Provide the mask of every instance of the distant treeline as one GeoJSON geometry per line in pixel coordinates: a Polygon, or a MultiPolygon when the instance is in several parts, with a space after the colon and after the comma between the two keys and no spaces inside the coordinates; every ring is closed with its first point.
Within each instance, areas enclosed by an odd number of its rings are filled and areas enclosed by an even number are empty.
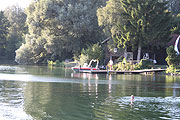
{"type": "Polygon", "coordinates": [[[33,1],[27,8],[23,9],[17,6],[8,7],[3,11],[0,12],[0,60],[14,60],[21,64],[38,64],[47,63],[47,61],[63,60],[72,58],[74,56],[78,56],[82,53],[82,49],[86,49],[87,47],[100,42],[111,35],[113,40],[108,47],[125,47],[123,48],[131,47],[133,51],[138,49],[138,53],[140,56],[141,51],[154,51],[164,46],[169,39],[169,35],[173,33],[180,33],[180,11],[180,0],[113,0],[37,0],[33,1]]]}

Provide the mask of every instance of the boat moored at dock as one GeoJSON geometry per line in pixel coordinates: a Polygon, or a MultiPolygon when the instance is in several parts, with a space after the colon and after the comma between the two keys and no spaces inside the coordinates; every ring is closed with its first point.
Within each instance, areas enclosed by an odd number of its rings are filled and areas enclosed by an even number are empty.
{"type": "Polygon", "coordinates": [[[90,72],[99,70],[98,65],[99,65],[99,61],[97,60],[92,59],[89,64],[89,65],[86,64],[81,67],[82,66],[76,67],[72,67],[72,70],[76,72],[87,73],[92,73],[90,72]],[[92,67],[92,64],[93,62],[97,64],[96,65],[95,67],[92,67]]]}

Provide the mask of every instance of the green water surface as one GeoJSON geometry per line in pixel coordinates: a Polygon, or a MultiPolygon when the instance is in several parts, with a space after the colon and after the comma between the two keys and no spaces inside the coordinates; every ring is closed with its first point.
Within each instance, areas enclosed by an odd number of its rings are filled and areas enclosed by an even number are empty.
{"type": "Polygon", "coordinates": [[[70,69],[41,66],[0,66],[0,120],[71,120],[159,120],[161,119],[180,120],[180,77],[167,76],[161,75],[119,75],[95,74],[75,73],[70,69]],[[134,103],[130,105],[130,96],[135,95],[134,103]]]}

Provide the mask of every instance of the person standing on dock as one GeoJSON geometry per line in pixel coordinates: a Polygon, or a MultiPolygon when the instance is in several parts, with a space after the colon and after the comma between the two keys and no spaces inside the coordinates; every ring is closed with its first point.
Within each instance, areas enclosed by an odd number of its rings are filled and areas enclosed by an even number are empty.
{"type": "Polygon", "coordinates": [[[111,58],[109,62],[110,66],[110,70],[112,70],[113,60],[111,58]]]}

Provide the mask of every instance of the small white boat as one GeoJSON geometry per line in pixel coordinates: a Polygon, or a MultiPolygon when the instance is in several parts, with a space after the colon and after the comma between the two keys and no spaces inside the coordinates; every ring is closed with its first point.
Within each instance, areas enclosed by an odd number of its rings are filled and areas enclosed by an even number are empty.
{"type": "Polygon", "coordinates": [[[88,67],[86,64],[81,67],[82,66],[76,67],[72,67],[72,70],[76,72],[79,72],[88,73],[92,71],[99,70],[98,65],[99,65],[99,61],[97,60],[92,59],[89,64],[88,67]],[[95,62],[96,62],[96,66],[94,67],[92,67],[92,63],[95,62]]]}

